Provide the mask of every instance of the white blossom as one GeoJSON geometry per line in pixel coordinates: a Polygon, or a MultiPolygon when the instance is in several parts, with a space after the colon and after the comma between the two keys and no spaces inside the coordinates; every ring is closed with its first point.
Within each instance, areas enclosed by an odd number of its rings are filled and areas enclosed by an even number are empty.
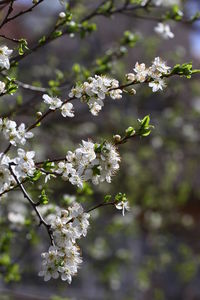
{"type": "Polygon", "coordinates": [[[13,51],[13,50],[10,49],[6,46],[1,46],[0,49],[0,67],[8,69],[10,68],[10,64],[9,59],[13,51]]]}
{"type": "Polygon", "coordinates": [[[8,139],[12,145],[17,146],[17,144],[19,144],[23,145],[26,143],[26,139],[29,139],[33,137],[34,136],[32,132],[28,131],[27,130],[24,123],[21,123],[17,129],[17,125],[15,121],[10,120],[7,118],[1,119],[0,117],[0,131],[1,129],[6,139],[8,139]]]}
{"type": "Polygon", "coordinates": [[[101,144],[95,144],[90,141],[82,141],[82,145],[73,152],[69,150],[66,157],[66,161],[62,161],[58,163],[55,169],[56,172],[61,175],[64,180],[69,180],[73,185],[77,185],[78,187],[82,187],[84,181],[91,181],[95,184],[99,184],[101,182],[106,181],[110,184],[112,176],[119,170],[120,157],[114,145],[110,143],[106,142],[101,144]]]}
{"type": "Polygon", "coordinates": [[[60,11],[59,16],[61,19],[66,17],[66,16],[65,12],[61,12],[60,11]]]}
{"type": "Polygon", "coordinates": [[[61,113],[63,117],[74,117],[73,104],[69,102],[67,103],[63,105],[62,105],[61,109],[61,113]]]}
{"type": "MultiPolygon", "coordinates": [[[[136,74],[136,76],[135,76],[137,81],[142,82],[144,82],[145,81],[148,74],[148,70],[145,65],[144,63],[140,64],[137,62],[135,66],[134,70],[136,74]]],[[[130,74],[129,75],[130,77],[130,74]]]]}
{"type": "Polygon", "coordinates": [[[174,34],[172,33],[169,25],[167,24],[162,23],[158,23],[156,27],[154,28],[155,32],[161,36],[162,38],[166,39],[170,39],[174,38],[174,34]]]}
{"type": "Polygon", "coordinates": [[[163,61],[160,57],[156,57],[152,63],[152,65],[149,69],[149,74],[152,78],[156,78],[160,77],[164,74],[168,74],[168,72],[169,72],[171,68],[165,64],[167,63],[163,61]]]}
{"type": "Polygon", "coordinates": [[[0,81],[0,94],[1,94],[5,92],[5,88],[6,86],[4,82],[0,81]]]}
{"type": "Polygon", "coordinates": [[[125,213],[125,210],[129,211],[130,209],[128,201],[120,201],[119,203],[115,204],[115,206],[118,210],[122,210],[122,214],[124,217],[125,213]]]}
{"type": "Polygon", "coordinates": [[[158,79],[153,81],[149,83],[149,87],[151,87],[153,92],[156,92],[160,90],[164,90],[162,89],[166,87],[166,84],[164,80],[160,78],[158,79]]]}
{"type": "Polygon", "coordinates": [[[19,178],[23,178],[27,176],[33,176],[35,171],[36,170],[34,161],[33,159],[35,155],[35,152],[33,151],[28,151],[26,152],[21,148],[17,150],[18,155],[15,159],[15,163],[16,165],[14,169],[15,171],[16,176],[19,178]]]}
{"type": "Polygon", "coordinates": [[[176,5],[180,5],[180,0],[153,0],[153,4],[154,4],[158,6],[167,6],[165,7],[176,5]]]}
{"type": "Polygon", "coordinates": [[[70,284],[73,276],[77,273],[79,267],[82,262],[82,259],[80,255],[80,251],[78,246],[76,240],[81,238],[82,236],[86,236],[89,223],[88,218],[89,220],[90,215],[84,212],[82,206],[76,202],[71,206],[67,209],[61,210],[59,214],[56,218],[52,220],[51,224],[51,228],[54,242],[54,245],[49,247],[48,252],[45,252],[41,255],[43,259],[42,264],[42,269],[38,275],[44,277],[45,282],[52,278],[56,279],[60,276],[61,280],[66,281],[70,284]]]}
{"type": "Polygon", "coordinates": [[[33,137],[35,135],[31,132],[26,130],[25,125],[24,123],[21,123],[18,128],[17,133],[17,138],[16,136],[17,140],[16,141],[20,144],[24,145],[26,143],[26,139],[29,139],[33,137]]]}
{"type": "Polygon", "coordinates": [[[122,98],[122,92],[120,88],[119,87],[119,83],[117,80],[109,78],[105,76],[101,76],[95,75],[95,77],[89,77],[87,82],[85,82],[82,84],[78,84],[70,90],[69,97],[72,98],[79,98],[84,102],[88,104],[91,113],[96,116],[102,108],[104,105],[104,101],[103,101],[107,95],[111,97],[113,99],[118,99],[122,98]]]}
{"type": "Polygon", "coordinates": [[[25,216],[23,214],[14,212],[9,212],[8,215],[8,220],[12,223],[18,227],[19,226],[24,225],[25,221],[25,216]]]}
{"type": "Polygon", "coordinates": [[[9,168],[9,164],[11,161],[11,160],[8,156],[3,153],[0,153],[0,193],[1,193],[7,190],[15,181],[11,173],[10,172],[9,168]]]}
{"type": "MultiPolygon", "coordinates": [[[[164,6],[169,7],[175,5],[180,5],[180,0],[152,0],[151,3],[152,4],[156,5],[157,6],[164,6]]],[[[148,3],[149,0],[142,0],[141,5],[144,6],[148,3]]]]}
{"type": "Polygon", "coordinates": [[[41,97],[43,98],[45,103],[49,105],[49,109],[54,110],[61,107],[63,102],[58,98],[56,97],[51,97],[46,94],[45,94],[41,97]]]}
{"type": "MultiPolygon", "coordinates": [[[[126,74],[126,79],[129,81],[135,81],[135,80],[142,83],[143,82],[149,82],[149,87],[151,87],[153,92],[157,92],[159,90],[163,90],[166,86],[166,84],[162,77],[168,74],[169,74],[171,68],[168,66],[166,64],[160,57],[156,57],[152,63],[153,64],[149,67],[145,67],[147,66],[143,63],[139,64],[138,61],[135,65],[134,69],[133,69],[135,73],[130,73],[126,74]]],[[[136,93],[135,89],[130,91],[131,92],[136,93]]]]}

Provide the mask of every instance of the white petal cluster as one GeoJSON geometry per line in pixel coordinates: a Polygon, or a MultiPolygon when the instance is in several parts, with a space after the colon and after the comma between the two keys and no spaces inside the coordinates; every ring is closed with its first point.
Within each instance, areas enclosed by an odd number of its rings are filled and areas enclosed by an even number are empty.
{"type": "Polygon", "coordinates": [[[60,109],[63,117],[74,117],[73,104],[68,102],[69,103],[64,103],[57,97],[50,97],[49,95],[45,94],[44,94],[42,98],[43,98],[44,102],[49,105],[49,109],[53,110],[60,109]]]}
{"type": "Polygon", "coordinates": [[[33,176],[35,171],[36,170],[34,161],[33,159],[35,155],[35,152],[33,151],[27,151],[27,152],[22,149],[18,149],[17,154],[18,152],[18,156],[14,159],[14,161],[16,165],[14,169],[14,171],[18,179],[23,179],[28,176],[33,176]]]}
{"type": "MultiPolygon", "coordinates": [[[[152,0],[151,3],[152,4],[153,4],[157,6],[161,6],[168,7],[175,5],[179,5],[181,4],[180,0],[152,0]]],[[[143,6],[147,4],[149,0],[143,0],[141,3],[142,7],[143,6]]]]}
{"type": "Polygon", "coordinates": [[[108,142],[100,144],[95,144],[90,141],[82,141],[82,145],[73,152],[69,151],[68,152],[66,157],[66,161],[59,162],[57,166],[56,172],[62,175],[63,180],[69,180],[73,185],[77,185],[79,187],[83,187],[83,182],[91,180],[93,184],[98,184],[101,182],[107,181],[109,183],[111,182],[111,178],[116,172],[119,168],[120,157],[114,145],[108,142]]]}
{"type": "Polygon", "coordinates": [[[151,65],[148,69],[144,63],[139,64],[138,62],[137,62],[134,69],[133,69],[135,73],[130,73],[126,74],[126,79],[131,82],[136,82],[134,83],[149,81],[149,87],[151,87],[153,92],[156,92],[166,87],[166,83],[162,77],[168,74],[171,68],[167,66],[165,62],[159,57],[156,57],[151,65]]]}
{"type": "Polygon", "coordinates": [[[35,151],[26,151],[20,148],[16,151],[18,155],[13,159],[9,159],[11,158],[3,153],[0,153],[0,193],[7,191],[11,187],[16,184],[16,182],[10,170],[10,166],[11,166],[14,173],[18,179],[20,181],[28,176],[33,176],[36,169],[35,164],[33,159],[35,155],[35,151]]]}
{"type": "Polygon", "coordinates": [[[170,39],[174,38],[174,34],[172,33],[169,25],[167,24],[162,23],[158,23],[156,27],[155,26],[154,30],[158,35],[167,40],[168,39],[170,39]]]}
{"type": "Polygon", "coordinates": [[[180,0],[153,0],[153,3],[158,6],[163,6],[167,7],[175,5],[179,5],[181,4],[180,0]]]}
{"type": "Polygon", "coordinates": [[[66,210],[61,210],[60,214],[51,224],[52,233],[54,242],[54,245],[49,248],[48,252],[42,253],[43,262],[42,263],[42,269],[38,275],[44,277],[45,282],[52,278],[56,279],[60,276],[63,281],[66,281],[70,284],[74,275],[76,275],[80,264],[82,263],[82,259],[80,255],[80,251],[78,246],[76,240],[81,238],[82,236],[86,236],[89,224],[88,220],[90,216],[88,213],[84,213],[82,206],[76,202],[66,210]]]}
{"type": "Polygon", "coordinates": [[[18,229],[22,226],[24,225],[26,220],[24,215],[20,213],[12,212],[12,211],[8,213],[8,219],[10,223],[11,221],[11,226],[12,228],[16,228],[18,229]]]}
{"type": "Polygon", "coordinates": [[[7,190],[15,181],[13,177],[10,172],[9,168],[9,164],[11,161],[9,157],[3,153],[1,153],[0,156],[0,193],[1,193],[7,190]]]}
{"type": "Polygon", "coordinates": [[[129,211],[130,209],[130,207],[128,201],[120,201],[119,203],[115,204],[115,206],[118,210],[122,210],[122,214],[124,217],[125,213],[125,210],[129,211]]]}
{"type": "Polygon", "coordinates": [[[97,116],[99,112],[102,108],[104,106],[104,102],[103,101],[107,95],[111,97],[113,99],[118,99],[122,98],[122,91],[119,87],[119,83],[117,80],[109,78],[105,76],[101,76],[95,75],[95,77],[89,77],[87,82],[85,82],[82,84],[77,84],[75,87],[74,86],[69,94],[70,99],[71,98],[78,98],[80,99],[84,102],[88,104],[91,113],[95,116],[97,116]]]}
{"type": "Polygon", "coordinates": [[[6,139],[9,140],[12,145],[17,146],[17,144],[19,144],[23,145],[26,143],[26,139],[29,139],[33,137],[34,136],[32,132],[26,130],[25,125],[26,124],[22,123],[17,127],[17,125],[15,121],[10,120],[7,118],[1,119],[0,117],[0,131],[1,129],[6,139]]]}
{"type": "Polygon", "coordinates": [[[6,86],[4,82],[0,81],[0,94],[4,93],[6,91],[5,88],[6,86]]]}
{"type": "Polygon", "coordinates": [[[10,49],[6,46],[1,46],[0,49],[0,67],[3,68],[9,69],[10,67],[10,63],[9,59],[13,51],[13,50],[10,49]]]}

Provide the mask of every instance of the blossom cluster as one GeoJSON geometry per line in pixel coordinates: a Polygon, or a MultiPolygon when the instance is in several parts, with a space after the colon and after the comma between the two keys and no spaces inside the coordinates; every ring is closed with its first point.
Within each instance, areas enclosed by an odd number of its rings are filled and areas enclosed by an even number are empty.
{"type": "Polygon", "coordinates": [[[52,278],[56,279],[60,276],[63,281],[66,281],[70,284],[72,280],[72,276],[76,274],[80,265],[82,261],[79,248],[76,242],[78,238],[79,240],[82,236],[86,236],[89,224],[88,220],[90,216],[88,213],[84,213],[82,206],[76,202],[65,210],[61,210],[60,214],[52,221],[51,226],[52,233],[54,244],[48,248],[48,252],[42,253],[43,262],[42,263],[42,269],[38,275],[44,277],[45,282],[52,278]]]}
{"type": "Polygon", "coordinates": [[[107,95],[111,97],[113,99],[118,99],[122,98],[122,91],[119,87],[119,83],[116,79],[112,79],[105,76],[101,76],[95,75],[95,77],[89,77],[87,81],[82,84],[76,84],[76,86],[72,88],[70,94],[69,92],[69,97],[72,98],[78,98],[82,100],[80,101],[87,103],[89,107],[91,113],[95,116],[97,116],[99,112],[102,108],[104,106],[104,102],[103,101],[107,95]]]}
{"type": "Polygon", "coordinates": [[[74,117],[73,104],[69,102],[65,103],[64,103],[57,97],[50,97],[49,95],[45,94],[44,93],[43,98],[44,102],[49,105],[49,109],[52,110],[60,109],[63,117],[74,117]]]}
{"type": "Polygon", "coordinates": [[[147,79],[149,83],[149,87],[151,87],[153,92],[157,92],[159,90],[164,90],[162,89],[166,87],[166,84],[163,78],[163,76],[165,76],[170,73],[169,72],[171,68],[167,66],[165,62],[160,58],[156,57],[151,65],[148,69],[144,63],[139,64],[138,62],[137,62],[134,69],[133,69],[135,73],[130,73],[126,74],[126,77],[128,81],[133,82],[141,82],[139,83],[145,82],[147,79]]]}
{"type": "Polygon", "coordinates": [[[61,175],[64,180],[69,180],[73,185],[77,185],[79,187],[83,187],[83,182],[91,180],[93,184],[98,184],[104,181],[111,182],[111,178],[119,168],[120,157],[114,145],[108,142],[100,144],[95,144],[90,141],[82,141],[82,145],[73,152],[72,151],[68,151],[65,161],[59,162],[56,168],[56,172],[61,175]]]}
{"type": "Polygon", "coordinates": [[[36,169],[35,164],[33,159],[35,155],[35,151],[27,151],[27,152],[20,148],[16,151],[18,155],[14,158],[12,159],[8,156],[3,153],[0,153],[0,193],[1,193],[7,190],[12,186],[16,184],[16,182],[13,176],[10,171],[10,166],[12,166],[13,171],[18,180],[22,180],[28,176],[33,176],[36,169]]]}
{"type": "Polygon", "coordinates": [[[32,132],[28,131],[27,130],[24,123],[21,123],[17,128],[17,126],[16,122],[8,119],[9,118],[3,118],[5,119],[0,118],[0,129],[3,133],[5,137],[12,145],[17,146],[17,144],[19,144],[23,145],[26,143],[26,139],[29,139],[33,137],[34,136],[32,132]]]}
{"type": "Polygon", "coordinates": [[[13,50],[10,49],[6,46],[1,46],[0,49],[0,67],[3,68],[9,69],[10,67],[10,63],[9,59],[13,51],[13,50]]]}

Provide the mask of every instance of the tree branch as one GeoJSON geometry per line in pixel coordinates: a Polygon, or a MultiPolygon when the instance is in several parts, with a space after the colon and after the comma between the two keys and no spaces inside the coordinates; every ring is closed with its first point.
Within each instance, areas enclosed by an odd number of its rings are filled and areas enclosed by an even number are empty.
{"type": "Polygon", "coordinates": [[[23,185],[18,179],[12,168],[13,163],[10,163],[9,165],[9,169],[11,173],[21,190],[24,196],[24,198],[26,198],[32,207],[39,219],[39,226],[42,225],[44,225],[47,231],[51,241],[51,242],[53,246],[53,238],[51,230],[51,225],[47,224],[38,210],[38,203],[35,203],[29,195],[23,185]]]}

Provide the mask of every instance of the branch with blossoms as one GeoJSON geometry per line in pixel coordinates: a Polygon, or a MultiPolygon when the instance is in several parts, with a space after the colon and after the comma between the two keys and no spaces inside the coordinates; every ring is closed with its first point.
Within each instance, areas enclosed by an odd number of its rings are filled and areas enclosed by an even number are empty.
{"type": "MultiPolygon", "coordinates": [[[[149,135],[153,127],[150,123],[149,115],[137,120],[137,125],[128,127],[123,134],[115,134],[112,139],[100,141],[83,140],[74,151],[68,151],[64,157],[48,158],[42,161],[36,161],[38,153],[25,149],[28,140],[34,138],[33,130],[41,126],[44,120],[53,113],[58,112],[65,118],[75,118],[75,110],[73,104],[75,100],[87,105],[93,117],[98,115],[109,97],[116,102],[123,98],[124,93],[131,95],[136,95],[135,85],[147,85],[151,88],[153,93],[162,91],[167,87],[166,79],[175,76],[190,78],[194,75],[200,73],[200,69],[193,69],[192,63],[178,64],[171,68],[160,57],[156,57],[149,67],[142,63],[136,62],[132,72],[126,74],[122,84],[116,79],[98,72],[82,81],[75,83],[66,96],[62,101],[51,89],[26,84],[14,78],[7,76],[7,72],[25,57],[67,33],[71,37],[77,34],[83,36],[96,30],[96,26],[88,22],[93,18],[101,16],[108,17],[121,13],[130,13],[133,17],[144,18],[148,17],[151,12],[161,8],[167,10],[164,15],[156,20],[160,22],[155,30],[159,35],[166,39],[175,37],[168,24],[164,24],[164,21],[171,20],[190,23],[199,19],[197,15],[190,20],[183,18],[182,12],[177,6],[169,7],[169,1],[161,0],[142,0],[136,2],[127,0],[118,6],[115,1],[102,1],[92,12],[76,21],[68,4],[66,10],[60,13],[50,32],[39,39],[31,48],[25,39],[13,39],[1,33],[1,37],[17,44],[18,55],[13,55],[13,51],[4,45],[0,47],[0,60],[1,74],[4,81],[0,81],[0,96],[14,93],[19,85],[27,90],[45,93],[41,98],[42,104],[49,107],[43,112],[37,111],[35,120],[29,125],[24,123],[18,124],[9,118],[0,117],[0,130],[8,144],[4,151],[0,154],[0,199],[7,197],[8,193],[18,188],[21,193],[31,206],[34,214],[40,225],[44,226],[50,239],[51,245],[47,252],[42,253],[43,262],[39,274],[46,280],[60,278],[70,284],[73,276],[77,274],[80,265],[82,261],[78,244],[79,239],[86,236],[89,224],[90,213],[94,210],[103,207],[112,206],[121,211],[123,216],[129,208],[129,204],[125,194],[119,193],[114,198],[107,194],[103,202],[85,210],[78,202],[63,208],[57,206],[55,215],[50,219],[45,216],[44,206],[48,201],[44,188],[37,200],[34,201],[25,184],[32,184],[43,178],[46,185],[57,177],[80,189],[84,188],[85,183],[90,182],[94,185],[98,185],[104,182],[111,183],[113,178],[120,169],[121,158],[119,152],[119,146],[136,137],[145,137],[149,135]],[[143,11],[145,15],[136,14],[137,11],[143,11]]],[[[44,0],[33,0],[33,6],[13,15],[14,1],[11,0],[0,28],[13,20],[30,12],[44,0]]],[[[125,37],[132,43],[136,43],[136,38],[127,33],[125,37]]],[[[111,59],[112,55],[122,55],[117,50],[106,56],[106,60],[111,59]]]]}
{"type": "MultiPolygon", "coordinates": [[[[94,24],[90,24],[87,22],[96,17],[102,16],[109,17],[116,14],[129,13],[133,13],[132,17],[141,18],[146,18],[145,16],[135,15],[134,13],[137,11],[143,11],[149,14],[151,11],[151,9],[156,9],[161,7],[169,8],[173,5],[179,4],[178,0],[167,1],[165,0],[151,0],[153,1],[141,0],[138,5],[131,4],[131,1],[124,1],[124,4],[119,7],[115,6],[115,3],[107,0],[99,4],[92,12],[85,16],[78,22],[72,20],[73,12],[71,14],[70,5],[66,5],[66,11],[61,12],[57,21],[53,27],[49,34],[42,36],[39,40],[34,46],[30,48],[25,48],[22,52],[22,48],[17,56],[13,57],[11,61],[11,66],[15,66],[17,62],[21,61],[24,58],[28,55],[36,51],[42,47],[59,38],[66,34],[70,36],[76,34],[84,35],[92,32],[96,30],[96,26],[94,24]]],[[[193,16],[189,19],[183,19],[183,12],[179,8],[179,6],[174,6],[172,11],[168,11],[164,14],[162,18],[157,19],[153,18],[154,20],[159,22],[157,27],[155,27],[155,32],[165,39],[174,38],[174,34],[172,33],[168,24],[165,24],[166,21],[171,20],[191,24],[199,19],[199,15],[198,13],[193,16]]],[[[36,0],[33,5],[27,9],[16,14],[9,18],[7,16],[2,24],[2,26],[26,13],[30,12],[37,6],[45,0],[36,0]]],[[[20,44],[25,42],[27,43],[25,39],[20,39],[18,40],[10,38],[2,34],[2,38],[9,39],[15,43],[17,42],[20,44]]],[[[149,17],[150,21],[153,17],[149,17]]]]}

